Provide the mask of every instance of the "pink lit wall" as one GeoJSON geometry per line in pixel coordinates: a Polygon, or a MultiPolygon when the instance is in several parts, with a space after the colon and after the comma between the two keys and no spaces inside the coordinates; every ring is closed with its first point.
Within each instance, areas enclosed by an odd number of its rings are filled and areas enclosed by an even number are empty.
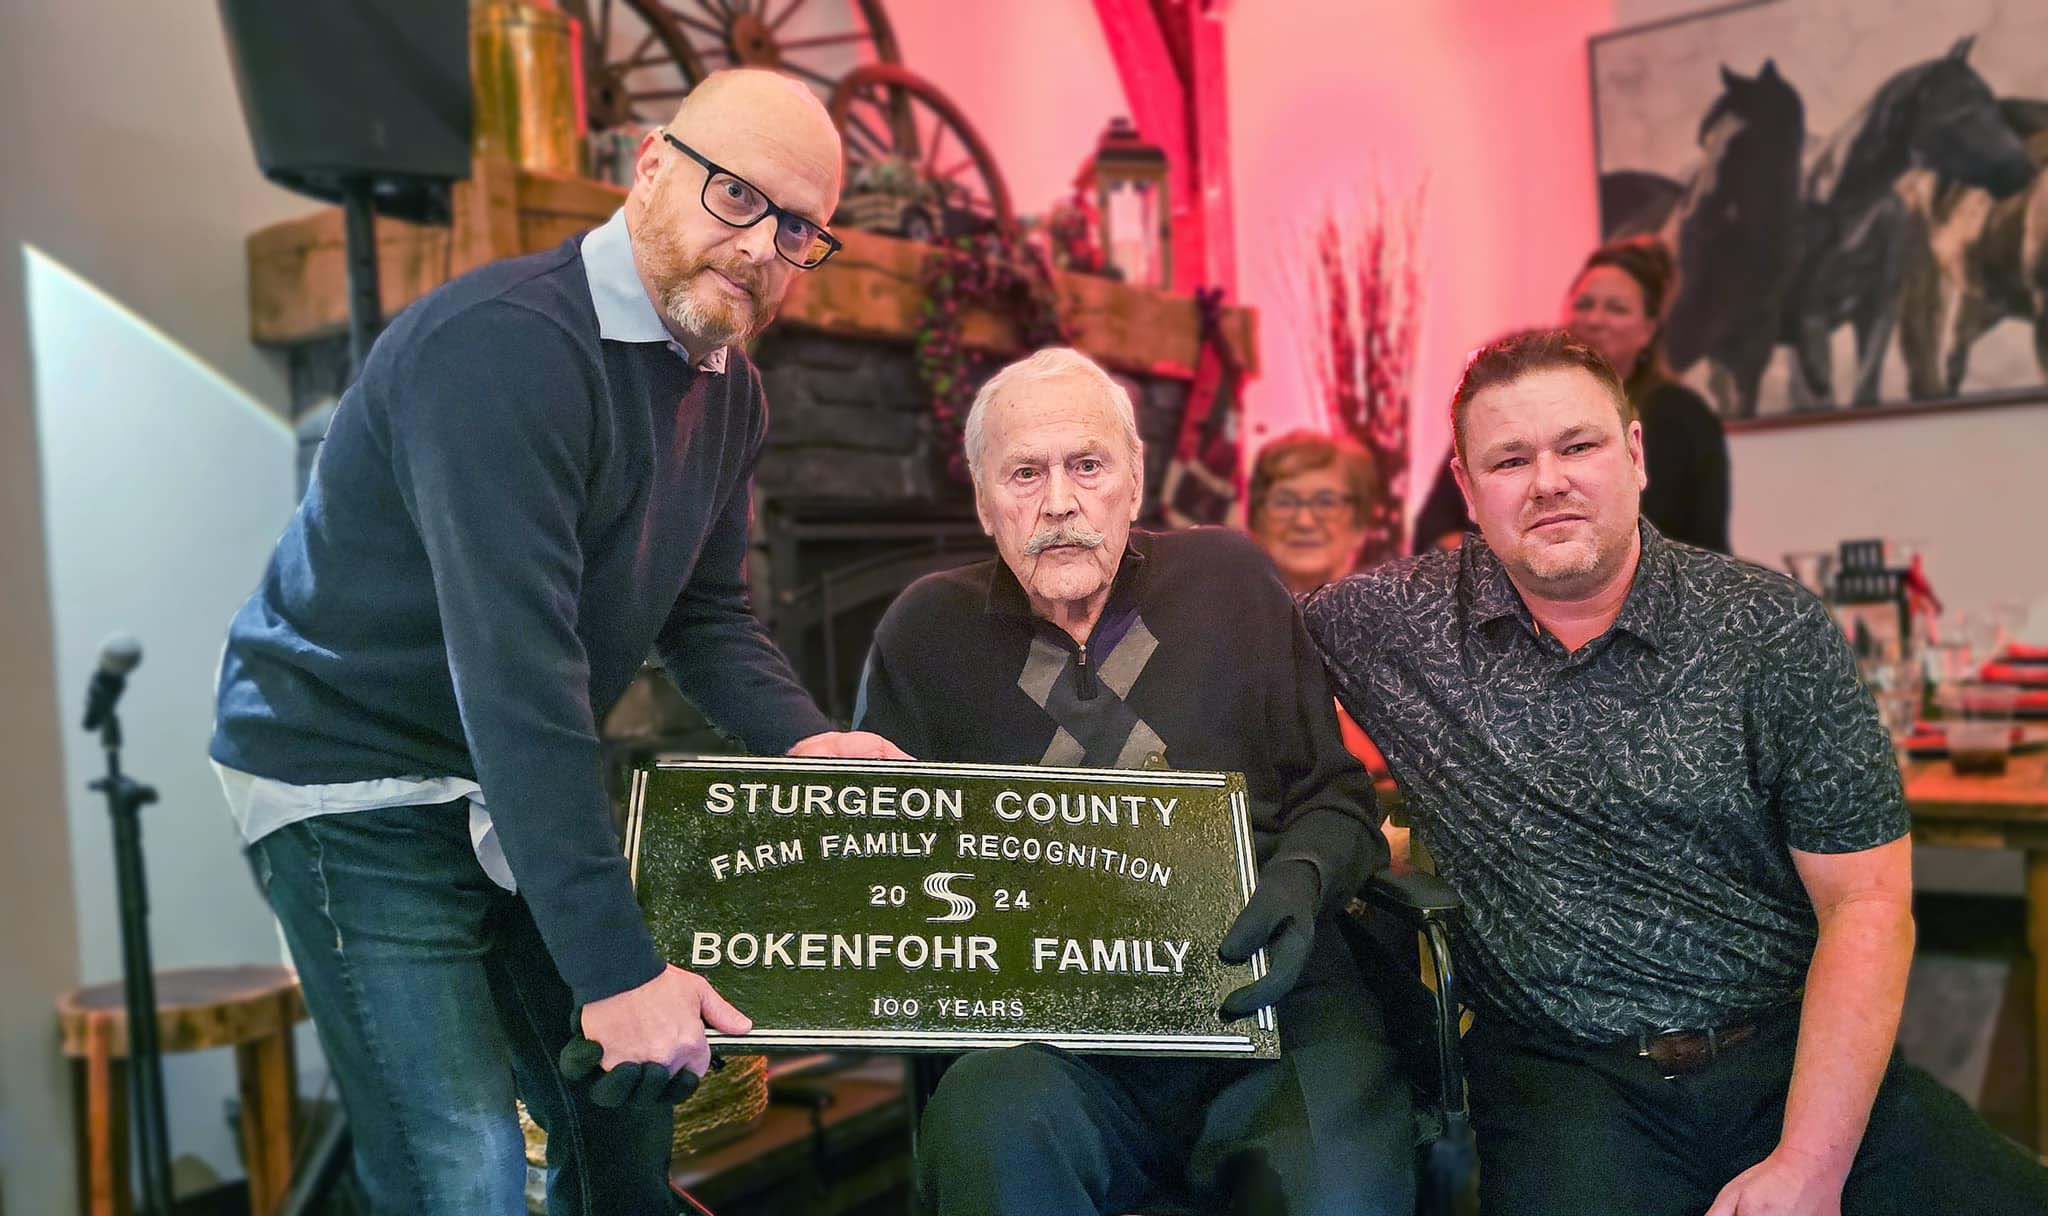
{"type": "Polygon", "coordinates": [[[1427,186],[1421,240],[1424,294],[1411,422],[1411,512],[1437,470],[1448,438],[1448,403],[1466,351],[1502,330],[1554,320],[1570,277],[1597,237],[1586,38],[1613,26],[1613,0],[1434,0],[1430,3],[1240,0],[1229,8],[1226,44],[1241,299],[1260,309],[1262,374],[1250,397],[1254,443],[1318,416],[1302,343],[1315,335],[1315,321],[1299,314],[1297,236],[1327,202],[1371,198],[1376,187],[1396,196],[1427,186]]]}
{"type": "Polygon", "coordinates": [[[889,0],[888,11],[906,66],[937,84],[962,110],[992,149],[1019,214],[1038,215],[1070,193],[1072,180],[1110,118],[1131,113],[1092,0],[973,0],[889,0]]]}
{"type": "MultiPolygon", "coordinates": [[[[1298,239],[1325,201],[1370,197],[1376,184],[1397,195],[1427,181],[1428,203],[1422,233],[1425,286],[1411,436],[1415,500],[1437,470],[1448,435],[1446,407],[1466,350],[1506,329],[1555,319],[1570,276],[1596,237],[1586,38],[1615,26],[1614,0],[1430,0],[1232,0],[1223,7],[1240,301],[1260,309],[1262,374],[1248,395],[1252,444],[1317,417],[1304,352],[1313,322],[1300,314],[1298,239]]],[[[1108,117],[1129,112],[1092,0],[960,4],[955,0],[892,0],[889,10],[908,66],[932,79],[959,103],[995,150],[1019,211],[1035,214],[1060,197],[1108,117]]]]}

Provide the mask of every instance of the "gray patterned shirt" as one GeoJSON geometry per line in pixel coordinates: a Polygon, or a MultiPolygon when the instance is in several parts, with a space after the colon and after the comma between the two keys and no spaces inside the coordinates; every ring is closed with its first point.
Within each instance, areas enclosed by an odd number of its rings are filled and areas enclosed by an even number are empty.
{"type": "Polygon", "coordinates": [[[1339,699],[1385,754],[1423,841],[1466,905],[1455,947],[1477,1008],[1535,1032],[1608,1042],[1645,1030],[1723,1025],[1798,996],[1816,939],[1816,916],[1787,849],[1826,854],[1866,850],[1902,837],[1910,828],[1893,753],[1843,635],[1823,605],[1786,576],[1667,540],[1645,522],[1640,570],[1614,626],[1574,654],[1537,629],[1498,557],[1475,535],[1459,550],[1394,563],[1324,588],[1305,604],[1308,629],[1325,654],[1339,699]]]}

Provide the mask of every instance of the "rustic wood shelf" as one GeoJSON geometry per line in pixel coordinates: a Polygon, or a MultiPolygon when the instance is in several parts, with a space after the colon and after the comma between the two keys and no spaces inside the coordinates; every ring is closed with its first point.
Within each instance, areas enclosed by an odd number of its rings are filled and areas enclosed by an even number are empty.
{"type": "MultiPolygon", "coordinates": [[[[454,187],[452,226],[429,227],[382,219],[377,224],[381,299],[388,318],[445,281],[496,259],[546,250],[606,220],[624,198],[623,190],[593,180],[525,171],[501,162],[477,161],[471,179],[454,187]]],[[[247,241],[252,339],[261,345],[287,345],[334,337],[348,324],[342,213],[330,209],[253,232],[247,241]]],[[[843,251],[830,263],[795,280],[776,323],[855,337],[908,342],[919,330],[925,300],[916,282],[930,246],[848,230],[843,251]]],[[[1132,374],[1191,378],[1198,342],[1196,305],[1190,297],[1137,288],[1096,276],[1061,273],[1054,277],[1063,313],[1078,328],[1077,346],[1110,366],[1132,374]]],[[[987,313],[970,312],[963,322],[964,340],[972,348],[1003,354],[1020,349],[1010,323],[987,313]]],[[[1255,315],[1248,309],[1228,309],[1225,334],[1248,372],[1256,371],[1255,315]]]]}

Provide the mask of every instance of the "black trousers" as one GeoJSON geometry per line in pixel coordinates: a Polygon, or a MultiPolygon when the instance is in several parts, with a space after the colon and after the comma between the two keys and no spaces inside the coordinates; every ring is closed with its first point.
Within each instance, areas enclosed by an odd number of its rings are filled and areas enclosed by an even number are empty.
{"type": "Polygon", "coordinates": [[[1272,1061],[1084,1057],[1041,1045],[969,1053],[948,1069],[923,1112],[917,1164],[922,1205],[939,1216],[1118,1216],[1163,1196],[1196,1201],[1202,1210],[1275,1216],[1412,1216],[1415,1190],[1413,1107],[1384,1032],[1378,1001],[1360,981],[1333,925],[1320,930],[1310,980],[1279,1005],[1282,1058],[1272,1061]]]}
{"type": "MultiPolygon", "coordinates": [[[[1465,1038],[1484,1216],[1586,1216],[1590,1214],[1701,1216],[1725,1184],[1770,1153],[1779,1140],[1798,1029],[1798,1007],[1766,1017],[1755,1037],[1729,1050],[1701,1073],[1666,1081],[1651,1062],[1616,1048],[1596,1048],[1534,1039],[1503,1026],[1477,1023],[1465,1038]]],[[[1880,1085],[1867,1131],[1842,1194],[1844,1216],[1965,1212],[1980,1216],[2048,1214],[2048,1169],[1993,1130],[1959,1097],[1895,1055],[1880,1085]]]]}

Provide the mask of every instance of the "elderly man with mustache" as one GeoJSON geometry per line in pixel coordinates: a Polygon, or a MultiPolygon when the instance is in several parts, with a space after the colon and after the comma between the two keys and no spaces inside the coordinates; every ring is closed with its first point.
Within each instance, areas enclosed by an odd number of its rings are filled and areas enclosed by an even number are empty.
{"type": "Polygon", "coordinates": [[[1159,535],[1132,529],[1142,501],[1142,450],[1128,393],[1083,354],[1054,348],[1003,369],[979,391],[964,430],[979,515],[1001,558],[925,578],[904,592],[877,627],[854,725],[884,735],[922,760],[1235,771],[1246,775],[1261,870],[1254,896],[1221,946],[1230,962],[1269,946],[1272,972],[1226,998],[1221,1015],[1235,1019],[1277,1003],[1283,1055],[1278,1062],[1090,1058],[1036,1045],[969,1055],[949,1069],[923,1115],[919,1168],[923,1199],[941,1215],[1090,1216],[1124,1212],[1158,1190],[1237,1195],[1240,1210],[1352,1216],[1413,1211],[1412,1114],[1374,1003],[1329,918],[1387,858],[1369,778],[1345,750],[1322,669],[1289,594],[1260,550],[1241,534],[1213,528],[1159,535]]]}
{"type": "Polygon", "coordinates": [[[695,704],[759,753],[897,757],[883,739],[832,732],[747,607],[748,482],[767,427],[760,379],[738,346],[768,322],[794,277],[837,248],[822,226],[839,196],[842,151],[826,111],[802,84],[768,72],[713,74],[641,145],[626,205],[605,225],[550,252],[496,264],[444,286],[403,313],[381,337],[337,412],[310,488],[256,592],[230,626],[212,750],[252,865],[287,938],[353,1130],[359,1176],[376,1213],[524,1214],[525,1167],[514,1093],[549,1133],[551,1214],[667,1213],[671,1106],[709,1062],[704,1025],[737,1035],[750,1023],[697,976],[667,963],[643,923],[611,820],[597,725],[652,651],[695,704]],[[565,1086],[555,1069],[581,1009],[583,1065],[607,1071],[587,1086],[565,1086]]]}

